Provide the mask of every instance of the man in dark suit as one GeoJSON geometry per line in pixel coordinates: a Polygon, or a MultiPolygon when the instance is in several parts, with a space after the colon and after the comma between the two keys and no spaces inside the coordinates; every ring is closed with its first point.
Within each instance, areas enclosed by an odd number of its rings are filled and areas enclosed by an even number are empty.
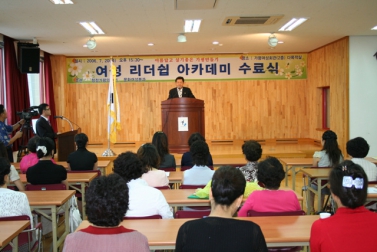
{"type": "Polygon", "coordinates": [[[174,88],[169,91],[169,95],[168,99],[185,97],[194,98],[196,97],[192,94],[192,93],[190,88],[184,87],[183,88],[184,82],[184,78],[180,76],[175,79],[176,87],[177,88],[174,88]]]}
{"type": "Polygon", "coordinates": [[[46,137],[51,138],[54,142],[57,137],[57,135],[54,131],[50,123],[48,118],[51,114],[51,112],[48,104],[44,103],[41,103],[38,109],[41,116],[40,117],[36,123],[36,132],[39,137],[46,137]]]}

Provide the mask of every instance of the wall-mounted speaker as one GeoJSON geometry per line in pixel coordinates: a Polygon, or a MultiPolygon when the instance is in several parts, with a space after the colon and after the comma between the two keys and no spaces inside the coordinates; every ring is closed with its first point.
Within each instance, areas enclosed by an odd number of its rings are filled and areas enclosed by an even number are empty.
{"type": "Polygon", "coordinates": [[[18,54],[19,58],[18,65],[19,63],[19,68],[21,73],[39,73],[40,59],[40,48],[36,47],[24,47],[20,46],[18,54]]]}

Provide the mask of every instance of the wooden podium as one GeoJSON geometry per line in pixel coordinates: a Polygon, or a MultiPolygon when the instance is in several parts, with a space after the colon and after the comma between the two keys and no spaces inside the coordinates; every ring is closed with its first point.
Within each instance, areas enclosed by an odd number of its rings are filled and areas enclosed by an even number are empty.
{"type": "Polygon", "coordinates": [[[58,161],[67,161],[68,155],[76,150],[76,148],[74,140],[75,135],[78,133],[78,130],[72,130],[74,131],[70,131],[58,134],[57,137],[57,149],[58,161]]]}
{"type": "Polygon", "coordinates": [[[183,153],[189,151],[188,140],[192,133],[198,132],[205,137],[204,105],[204,101],[199,99],[191,98],[175,98],[160,102],[161,103],[162,131],[167,135],[169,143],[169,151],[173,153],[183,153]],[[178,117],[183,117],[188,119],[188,131],[179,131],[179,125],[178,117]]]}

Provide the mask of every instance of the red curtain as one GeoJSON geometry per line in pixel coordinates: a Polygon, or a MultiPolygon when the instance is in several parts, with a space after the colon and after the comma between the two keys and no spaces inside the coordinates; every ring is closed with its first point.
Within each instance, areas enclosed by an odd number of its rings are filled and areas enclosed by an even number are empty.
{"type": "Polygon", "coordinates": [[[51,111],[50,121],[51,125],[55,132],[57,132],[57,124],[55,118],[53,121],[54,116],[56,115],[56,111],[54,97],[53,84],[52,73],[50,55],[49,53],[44,52],[44,71],[45,87],[46,103],[50,105],[49,106],[51,111]]]}
{"type": "MultiPolygon", "coordinates": [[[[16,54],[15,51],[14,40],[4,35],[4,54],[5,72],[6,94],[6,108],[8,115],[7,124],[12,125],[16,123],[20,119],[15,112],[21,111],[30,107],[29,93],[28,86],[27,74],[21,74],[17,66],[16,54]]],[[[20,144],[19,140],[14,142],[13,146],[13,150],[17,150],[20,144]]]]}

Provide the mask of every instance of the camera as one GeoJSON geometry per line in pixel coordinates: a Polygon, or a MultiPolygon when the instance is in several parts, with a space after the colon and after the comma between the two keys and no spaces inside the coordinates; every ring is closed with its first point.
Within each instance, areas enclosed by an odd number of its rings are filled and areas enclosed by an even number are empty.
{"type": "Polygon", "coordinates": [[[34,106],[27,109],[24,109],[23,111],[15,113],[20,117],[20,118],[25,120],[25,124],[26,123],[30,122],[33,116],[37,116],[39,114],[38,110],[38,106],[34,106]]]}

